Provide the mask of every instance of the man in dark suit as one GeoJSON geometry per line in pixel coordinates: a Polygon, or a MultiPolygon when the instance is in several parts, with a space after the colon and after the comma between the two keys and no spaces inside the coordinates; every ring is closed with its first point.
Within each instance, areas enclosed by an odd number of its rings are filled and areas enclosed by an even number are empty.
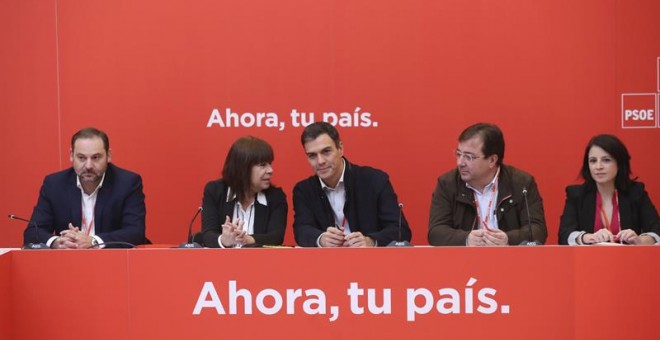
{"type": "Polygon", "coordinates": [[[42,185],[38,201],[31,218],[32,223],[28,225],[24,233],[24,243],[35,243],[44,242],[53,249],[83,249],[115,242],[125,242],[137,245],[145,243],[145,219],[146,211],[141,177],[137,174],[120,168],[112,164],[108,136],[102,131],[92,127],[79,130],[71,139],[70,157],[73,167],[47,176],[42,185]]]}
{"type": "Polygon", "coordinates": [[[411,232],[405,217],[401,214],[396,195],[386,173],[380,170],[350,163],[343,155],[344,149],[337,130],[330,123],[318,122],[306,127],[300,138],[308,160],[316,174],[298,183],[293,190],[294,216],[294,231],[296,242],[302,247],[361,247],[384,246],[395,240],[411,240],[411,232]]]}

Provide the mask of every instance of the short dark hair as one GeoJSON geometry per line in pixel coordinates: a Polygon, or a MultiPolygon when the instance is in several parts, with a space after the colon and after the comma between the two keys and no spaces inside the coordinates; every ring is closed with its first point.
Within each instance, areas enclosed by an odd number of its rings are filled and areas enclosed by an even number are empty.
{"type": "Polygon", "coordinates": [[[483,123],[478,123],[468,127],[464,130],[463,130],[458,139],[459,142],[463,142],[472,138],[478,135],[482,139],[483,143],[482,152],[485,158],[495,154],[498,156],[497,165],[502,165],[504,157],[505,145],[503,134],[499,127],[493,124],[483,123]]]}
{"type": "Polygon", "coordinates": [[[222,172],[222,177],[225,183],[235,191],[239,201],[245,198],[251,186],[251,170],[254,165],[265,163],[272,163],[274,159],[274,153],[272,147],[264,140],[251,136],[246,136],[240,138],[233,143],[226,157],[222,172]]]}
{"type": "Polygon", "coordinates": [[[103,141],[106,154],[108,154],[110,146],[108,137],[106,133],[94,127],[87,127],[78,131],[72,136],[71,141],[71,150],[73,151],[76,140],[81,139],[89,139],[97,137],[103,141]]]}
{"type": "Polygon", "coordinates": [[[335,127],[331,124],[326,122],[316,122],[306,126],[301,135],[301,144],[304,146],[305,143],[314,140],[323,134],[327,134],[334,142],[336,147],[339,148],[341,140],[340,139],[339,133],[335,127]]]}
{"type": "Polygon", "coordinates": [[[615,185],[617,190],[627,191],[630,187],[635,179],[631,179],[632,169],[631,171],[630,161],[631,157],[626,147],[622,141],[614,135],[605,134],[601,134],[591,138],[586,147],[584,152],[582,169],[581,170],[581,176],[590,188],[595,188],[595,182],[591,175],[589,167],[589,151],[593,146],[597,146],[601,148],[616,160],[618,170],[615,179],[615,185]]]}

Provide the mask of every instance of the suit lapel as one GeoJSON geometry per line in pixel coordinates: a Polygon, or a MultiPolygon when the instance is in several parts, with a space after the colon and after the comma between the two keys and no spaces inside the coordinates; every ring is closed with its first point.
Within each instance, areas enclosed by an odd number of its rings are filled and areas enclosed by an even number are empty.
{"type": "MultiPolygon", "coordinates": [[[[513,203],[512,196],[513,186],[512,181],[512,177],[507,175],[509,173],[504,171],[504,164],[500,168],[500,172],[497,181],[497,196],[494,204],[495,214],[498,224],[498,226],[504,230],[509,230],[505,227],[512,225],[510,222],[508,224],[504,219],[509,208],[513,206],[512,204],[500,204],[506,200],[510,200],[513,203]]],[[[520,220],[516,217],[517,222],[513,222],[522,226],[528,218],[524,216],[524,220],[520,220]]]]}
{"type": "Polygon", "coordinates": [[[504,165],[500,165],[500,171],[498,177],[498,193],[497,202],[494,203],[497,208],[501,202],[506,199],[510,199],[513,195],[513,178],[511,173],[509,169],[504,165]]]}
{"type": "Polygon", "coordinates": [[[266,233],[267,229],[267,207],[255,201],[255,206],[254,227],[253,234],[262,234],[266,233]]]}
{"type": "Polygon", "coordinates": [[[593,233],[594,231],[595,218],[596,204],[596,199],[595,190],[589,190],[587,189],[582,200],[582,209],[583,218],[581,218],[577,221],[581,224],[580,227],[584,228],[585,231],[589,233],[593,233]]]}
{"type": "Polygon", "coordinates": [[[638,225],[637,226],[633,225],[632,220],[632,210],[630,196],[627,194],[617,190],[618,198],[619,211],[620,225],[620,230],[623,230],[625,228],[630,228],[634,227],[638,228],[637,232],[640,233],[642,226],[638,225]]]}
{"type": "Polygon", "coordinates": [[[465,182],[460,178],[460,174],[458,170],[454,170],[456,171],[456,178],[455,176],[457,194],[456,195],[456,200],[460,202],[468,205],[474,207],[474,194],[472,190],[467,187],[465,182]]]}
{"type": "MultiPolygon", "coordinates": [[[[67,189],[68,202],[72,202],[70,209],[71,223],[75,226],[79,227],[82,231],[82,197],[81,190],[77,186],[76,176],[75,171],[72,170],[72,176],[67,189]]],[[[61,226],[64,230],[68,228],[68,226],[61,226]]]]}
{"type": "Polygon", "coordinates": [[[323,212],[323,216],[320,216],[322,225],[327,226],[331,226],[335,224],[334,213],[330,204],[327,196],[321,185],[320,180],[317,176],[314,176],[312,180],[314,181],[314,188],[319,199],[317,202],[320,204],[320,209],[317,210],[323,212]]]}
{"type": "MultiPolygon", "coordinates": [[[[355,180],[353,170],[354,170],[352,165],[349,161],[345,159],[345,164],[346,168],[344,172],[345,205],[343,211],[345,217],[349,224],[351,232],[360,231],[360,224],[357,217],[356,212],[359,208],[356,206],[359,202],[355,199],[354,195],[355,187],[355,180]],[[352,203],[355,201],[357,203],[352,203]]],[[[334,214],[333,217],[334,220],[334,214]]]]}
{"type": "Polygon", "coordinates": [[[106,203],[112,195],[113,181],[113,165],[109,163],[104,176],[103,182],[103,186],[98,190],[96,201],[94,208],[94,226],[95,234],[101,233],[105,226],[103,223],[104,210],[107,205],[106,203]]]}
{"type": "Polygon", "coordinates": [[[95,234],[102,232],[104,226],[102,217],[106,204],[105,204],[108,199],[111,195],[112,186],[110,185],[105,186],[107,182],[104,182],[104,186],[99,189],[97,196],[96,202],[94,208],[94,226],[95,234]]]}
{"type": "Polygon", "coordinates": [[[221,224],[225,223],[226,216],[229,216],[230,219],[233,219],[234,214],[234,210],[235,200],[231,200],[227,201],[228,189],[228,188],[227,184],[223,185],[223,191],[221,203],[221,211],[222,211],[224,215],[221,220],[221,224]]]}

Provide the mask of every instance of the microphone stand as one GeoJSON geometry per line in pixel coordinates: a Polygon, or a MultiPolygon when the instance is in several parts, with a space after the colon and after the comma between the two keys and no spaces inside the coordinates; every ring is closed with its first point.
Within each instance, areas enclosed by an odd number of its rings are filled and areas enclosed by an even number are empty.
{"type": "Polygon", "coordinates": [[[531,217],[530,215],[528,202],[527,195],[527,191],[526,187],[523,187],[522,193],[524,197],[525,206],[528,219],[529,235],[529,240],[526,240],[520,243],[521,246],[536,246],[544,244],[535,240],[534,240],[532,232],[531,217]]]}
{"type": "Polygon", "coordinates": [[[176,248],[203,248],[199,243],[193,242],[192,235],[192,227],[198,215],[203,211],[203,207],[199,206],[197,210],[192,219],[189,225],[187,242],[186,243],[182,243],[176,248]]]}
{"type": "Polygon", "coordinates": [[[34,227],[34,232],[36,236],[37,243],[26,243],[22,248],[22,249],[29,250],[36,250],[49,249],[51,248],[45,244],[47,243],[44,243],[40,242],[39,237],[39,232],[37,223],[33,222],[33,221],[22,218],[12,214],[9,214],[7,218],[15,220],[20,220],[28,223],[28,229],[32,224],[34,227]]]}
{"type": "Polygon", "coordinates": [[[403,205],[404,204],[400,203],[398,204],[399,210],[398,232],[398,240],[393,241],[388,244],[387,247],[412,247],[412,245],[409,241],[402,240],[402,213],[403,205]]]}

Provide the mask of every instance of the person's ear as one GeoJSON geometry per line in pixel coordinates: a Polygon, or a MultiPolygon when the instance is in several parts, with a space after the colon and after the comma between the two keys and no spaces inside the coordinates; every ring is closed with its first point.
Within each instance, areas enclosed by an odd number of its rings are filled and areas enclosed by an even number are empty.
{"type": "Polygon", "coordinates": [[[497,154],[492,154],[494,155],[489,156],[489,167],[493,168],[493,167],[497,166],[497,163],[499,158],[497,154]]]}

